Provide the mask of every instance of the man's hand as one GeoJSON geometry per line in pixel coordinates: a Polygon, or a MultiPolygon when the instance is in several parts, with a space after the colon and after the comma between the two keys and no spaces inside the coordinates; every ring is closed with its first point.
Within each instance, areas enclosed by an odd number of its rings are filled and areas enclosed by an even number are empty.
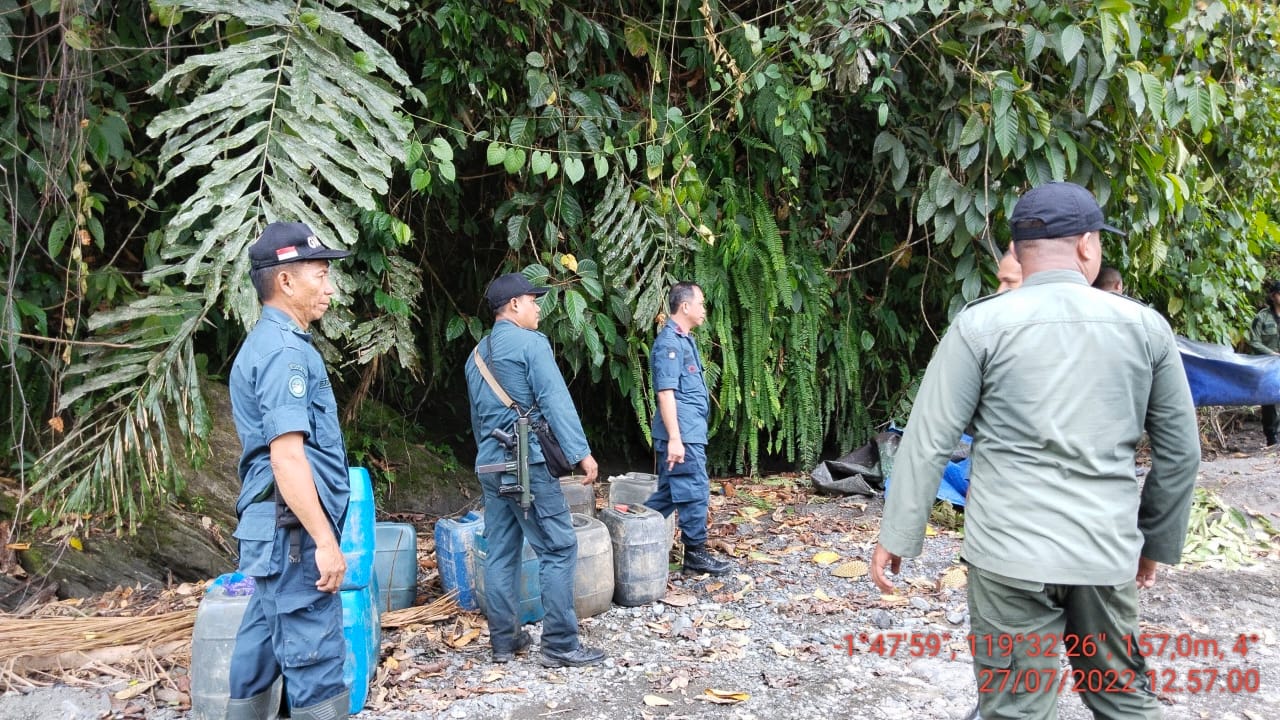
{"type": "Polygon", "coordinates": [[[583,472],[583,476],[582,485],[589,485],[594,482],[598,475],[598,464],[592,455],[589,454],[579,462],[579,466],[583,472]]]}
{"type": "Polygon", "coordinates": [[[681,440],[677,439],[672,439],[668,441],[667,450],[667,461],[668,471],[672,470],[675,464],[679,464],[685,462],[685,448],[681,440]]]}
{"type": "Polygon", "coordinates": [[[889,567],[892,573],[896,575],[900,572],[901,557],[890,552],[878,542],[874,550],[870,569],[871,577],[876,586],[884,593],[894,593],[895,587],[886,577],[884,571],[885,566],[889,567]]]}
{"type": "Polygon", "coordinates": [[[1157,573],[1158,562],[1145,557],[1140,557],[1139,564],[1136,576],[1136,584],[1139,589],[1152,588],[1155,584],[1157,573]]]}
{"type": "Polygon", "coordinates": [[[330,593],[337,592],[341,586],[346,570],[345,559],[338,544],[333,542],[317,547],[315,554],[315,560],[321,577],[316,583],[317,590],[330,593]]]}

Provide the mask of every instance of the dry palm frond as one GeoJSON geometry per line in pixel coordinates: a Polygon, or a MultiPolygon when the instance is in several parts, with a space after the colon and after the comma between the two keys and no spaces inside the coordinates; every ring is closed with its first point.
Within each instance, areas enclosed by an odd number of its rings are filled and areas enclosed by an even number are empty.
{"type": "Polygon", "coordinates": [[[449,619],[458,613],[459,609],[455,600],[456,593],[450,593],[426,605],[412,607],[381,614],[381,624],[383,628],[400,628],[415,624],[422,624],[438,622],[449,619]]]}

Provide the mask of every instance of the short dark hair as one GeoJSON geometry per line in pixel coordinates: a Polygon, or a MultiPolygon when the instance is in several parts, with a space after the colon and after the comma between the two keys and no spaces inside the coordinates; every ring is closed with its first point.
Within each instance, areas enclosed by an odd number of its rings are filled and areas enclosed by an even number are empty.
{"type": "Polygon", "coordinates": [[[287,265],[273,265],[250,270],[250,279],[256,291],[260,304],[264,304],[274,296],[275,290],[275,278],[282,271],[287,269],[287,265]]]}
{"type": "Polygon", "coordinates": [[[1094,288],[1104,288],[1105,286],[1116,285],[1122,282],[1122,277],[1118,269],[1110,266],[1103,266],[1100,270],[1093,284],[1094,288]]]}
{"type": "Polygon", "coordinates": [[[682,303],[692,300],[696,290],[700,290],[700,287],[694,282],[683,281],[675,284],[670,290],[668,302],[668,313],[674,315],[677,311],[682,303]]]}

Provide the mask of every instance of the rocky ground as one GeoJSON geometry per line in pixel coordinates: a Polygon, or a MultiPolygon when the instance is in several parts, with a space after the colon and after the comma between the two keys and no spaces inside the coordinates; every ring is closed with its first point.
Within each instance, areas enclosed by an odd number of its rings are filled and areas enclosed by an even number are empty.
{"type": "MultiPolygon", "coordinates": [[[[490,663],[482,617],[464,613],[448,623],[399,629],[384,634],[382,662],[362,720],[433,718],[964,718],[978,695],[964,638],[968,628],[963,571],[957,563],[960,538],[949,515],[937,514],[922,557],[905,563],[897,596],[882,597],[865,574],[883,503],[880,498],[824,498],[812,496],[804,479],[779,477],[761,481],[725,480],[713,502],[713,544],[736,558],[738,571],[723,578],[673,576],[666,599],[638,608],[617,607],[581,622],[584,642],[606,649],[610,659],[601,667],[548,670],[528,655],[501,667],[490,663]]],[[[1142,638],[1164,650],[1149,663],[1157,671],[1168,720],[1272,718],[1280,704],[1280,551],[1254,534],[1268,522],[1280,527],[1280,457],[1243,434],[1225,450],[1206,453],[1199,483],[1245,520],[1249,530],[1231,525],[1235,514],[1205,505],[1193,521],[1201,537],[1192,554],[1205,561],[1165,570],[1156,588],[1142,592],[1142,638]],[[1215,675],[1211,688],[1194,687],[1215,675]]],[[[175,718],[185,716],[184,669],[176,666],[152,690],[124,701],[115,697],[130,679],[80,673],[82,688],[62,685],[0,696],[0,718],[175,718]]],[[[1058,701],[1061,718],[1072,720],[1091,717],[1068,686],[1058,701]]],[[[428,544],[428,526],[419,535],[428,544]]]]}

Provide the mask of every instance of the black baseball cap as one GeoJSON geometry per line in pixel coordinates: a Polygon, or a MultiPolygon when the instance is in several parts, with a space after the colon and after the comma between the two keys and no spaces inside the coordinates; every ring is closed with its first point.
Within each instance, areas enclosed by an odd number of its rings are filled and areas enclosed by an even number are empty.
{"type": "Polygon", "coordinates": [[[1035,188],[1022,195],[1016,204],[1010,219],[1013,241],[1069,237],[1096,230],[1104,230],[1121,235],[1127,234],[1106,223],[1101,210],[1094,196],[1084,187],[1070,182],[1052,182],[1035,188]]]}
{"type": "Polygon", "coordinates": [[[542,296],[548,292],[549,288],[533,286],[522,273],[515,272],[502,275],[491,282],[485,293],[485,298],[489,303],[492,310],[496,311],[512,299],[526,295],[542,296]]]}
{"type": "Polygon", "coordinates": [[[299,222],[274,222],[267,225],[259,239],[250,247],[249,252],[252,270],[256,270],[286,263],[313,260],[328,260],[344,258],[350,255],[350,251],[330,249],[322,245],[315,233],[306,224],[299,222]]]}
{"type": "Polygon", "coordinates": [[[1280,281],[1269,281],[1263,284],[1268,294],[1280,293],[1280,281]]]}

